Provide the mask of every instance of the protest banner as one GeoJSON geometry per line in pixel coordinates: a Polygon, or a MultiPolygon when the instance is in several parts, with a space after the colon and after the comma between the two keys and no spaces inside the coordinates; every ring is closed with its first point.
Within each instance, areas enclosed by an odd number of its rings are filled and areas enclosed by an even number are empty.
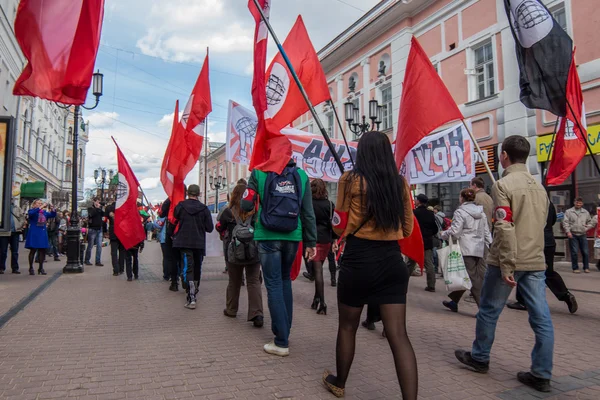
{"type": "Polygon", "coordinates": [[[408,154],[405,160],[409,180],[412,184],[458,182],[469,181],[475,177],[475,162],[474,145],[464,125],[460,123],[440,132],[428,136],[421,140],[408,154]]]}

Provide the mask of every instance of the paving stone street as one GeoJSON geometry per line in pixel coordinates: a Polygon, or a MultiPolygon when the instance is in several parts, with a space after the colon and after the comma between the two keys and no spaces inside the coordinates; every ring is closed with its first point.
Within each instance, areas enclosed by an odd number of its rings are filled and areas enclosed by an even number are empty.
{"type": "MultiPolygon", "coordinates": [[[[258,330],[245,320],[247,297],[243,289],[237,320],[223,316],[227,280],[222,259],[209,258],[205,261],[197,310],[184,309],[185,294],[168,292],[168,284],[162,280],[160,245],[152,241],[140,256],[140,281],[127,282],[125,276],[113,277],[109,261],[109,248],[103,248],[104,267],[86,267],[84,274],[62,275],[63,262],[47,262],[48,276],[27,276],[25,249],[21,251],[21,275],[0,274],[0,398],[8,400],[27,399],[50,399],[113,400],[135,398],[150,400],[185,399],[333,399],[320,383],[323,369],[335,369],[335,345],[337,326],[337,306],[334,288],[327,286],[325,296],[330,309],[327,316],[318,315],[309,308],[315,287],[301,276],[293,285],[295,306],[289,358],[278,358],[264,353],[261,346],[272,339],[264,287],[265,327],[258,330]]],[[[529,369],[534,337],[527,320],[527,313],[506,309],[499,321],[490,370],[485,376],[463,369],[453,355],[455,347],[469,348],[474,336],[476,305],[464,301],[457,315],[441,307],[446,293],[440,279],[436,293],[424,292],[425,277],[411,277],[408,299],[408,330],[418,359],[420,398],[446,400],[479,399],[600,399],[600,348],[597,343],[600,314],[600,273],[594,267],[591,274],[572,275],[567,264],[559,263],[558,269],[579,301],[579,311],[574,316],[547,291],[556,335],[553,393],[541,394],[523,386],[516,380],[516,372],[529,369]]],[[[401,399],[390,350],[378,324],[376,332],[360,328],[357,337],[357,350],[346,391],[347,399],[401,399]]]]}

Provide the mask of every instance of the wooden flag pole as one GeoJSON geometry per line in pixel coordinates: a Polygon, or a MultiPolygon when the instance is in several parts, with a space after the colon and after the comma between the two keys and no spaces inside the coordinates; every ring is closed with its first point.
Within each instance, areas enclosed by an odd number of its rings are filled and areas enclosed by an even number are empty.
{"type": "Polygon", "coordinates": [[[297,75],[295,70],[284,49],[273,29],[269,21],[265,16],[263,10],[257,0],[253,0],[254,3],[257,10],[260,14],[262,19],[274,40],[282,56],[308,107],[321,133],[324,138],[341,173],[344,173],[344,168],[340,158],[336,151],[335,147],[328,136],[324,127],[318,116],[316,111],[309,98],[304,88],[297,75]]]}
{"type": "Polygon", "coordinates": [[[462,121],[471,139],[475,146],[476,150],[480,156],[488,174],[490,176],[492,183],[496,182],[495,178],[483,153],[476,139],[471,131],[468,126],[468,125],[463,117],[462,121]]]}

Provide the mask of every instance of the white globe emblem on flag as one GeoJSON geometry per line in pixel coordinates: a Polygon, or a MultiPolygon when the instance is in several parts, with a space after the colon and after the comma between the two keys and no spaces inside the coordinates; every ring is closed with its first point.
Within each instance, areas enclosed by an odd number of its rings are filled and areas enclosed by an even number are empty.
{"type": "Polygon", "coordinates": [[[521,44],[525,48],[530,48],[548,35],[554,26],[553,20],[547,9],[541,4],[539,0],[513,0],[510,5],[512,21],[516,36],[521,44]]]}
{"type": "Polygon", "coordinates": [[[278,63],[274,63],[266,88],[266,94],[268,107],[265,113],[265,118],[272,118],[280,111],[284,104],[287,96],[290,84],[290,79],[287,71],[284,66],[278,63]]]}
{"type": "Polygon", "coordinates": [[[338,226],[341,224],[341,218],[337,211],[334,211],[332,219],[332,225],[337,227],[338,226]]]}
{"type": "Polygon", "coordinates": [[[128,183],[124,176],[120,172],[118,175],[118,182],[116,192],[116,209],[120,208],[127,200],[129,196],[130,190],[128,183]]]}

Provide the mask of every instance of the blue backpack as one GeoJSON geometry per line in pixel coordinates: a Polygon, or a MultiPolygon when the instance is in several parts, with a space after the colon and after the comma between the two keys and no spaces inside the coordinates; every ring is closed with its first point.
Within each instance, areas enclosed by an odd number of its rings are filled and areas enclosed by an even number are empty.
{"type": "Polygon", "coordinates": [[[298,223],[302,202],[302,194],[301,179],[297,169],[299,168],[295,167],[286,167],[281,174],[272,172],[268,173],[265,183],[263,196],[261,200],[262,208],[260,216],[261,224],[268,230],[277,232],[288,233],[295,231],[298,227],[298,223]]]}

